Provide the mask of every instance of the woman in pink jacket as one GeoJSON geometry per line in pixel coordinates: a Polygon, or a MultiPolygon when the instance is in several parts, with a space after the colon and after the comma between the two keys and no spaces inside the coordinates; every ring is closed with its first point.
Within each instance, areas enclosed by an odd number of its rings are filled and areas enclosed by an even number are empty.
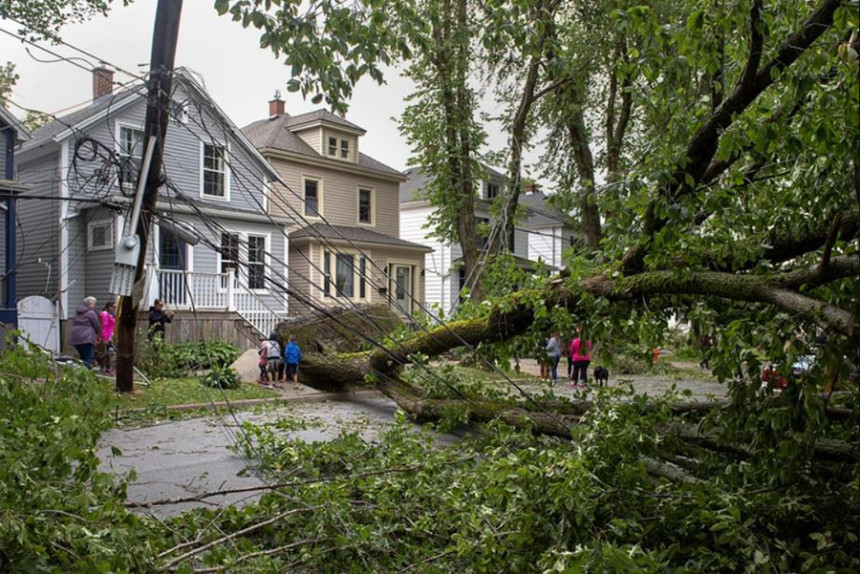
{"type": "Polygon", "coordinates": [[[592,344],[585,334],[584,328],[581,325],[577,330],[577,336],[571,341],[570,348],[570,356],[573,362],[573,372],[569,386],[576,386],[585,387],[588,381],[587,374],[587,370],[590,363],[590,352],[592,344]]]}
{"type": "Polygon", "coordinates": [[[115,317],[116,304],[112,301],[107,303],[99,315],[101,326],[101,339],[104,345],[103,352],[100,357],[100,363],[103,371],[107,374],[115,374],[111,367],[111,358],[115,351],[113,340],[116,320],[115,317]]]}

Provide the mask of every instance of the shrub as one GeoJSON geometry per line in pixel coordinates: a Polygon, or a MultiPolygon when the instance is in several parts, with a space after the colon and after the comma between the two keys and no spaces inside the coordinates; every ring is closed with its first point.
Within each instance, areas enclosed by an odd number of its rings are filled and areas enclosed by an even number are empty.
{"type": "Polygon", "coordinates": [[[232,344],[217,340],[209,341],[190,341],[172,345],[165,342],[160,337],[156,337],[144,345],[139,362],[139,368],[151,377],[176,378],[185,376],[195,371],[228,366],[234,362],[239,356],[239,350],[232,344]]]}
{"type": "Polygon", "coordinates": [[[237,389],[241,384],[241,380],[236,370],[229,367],[225,367],[215,366],[201,381],[203,385],[214,388],[231,389],[237,389]]]}

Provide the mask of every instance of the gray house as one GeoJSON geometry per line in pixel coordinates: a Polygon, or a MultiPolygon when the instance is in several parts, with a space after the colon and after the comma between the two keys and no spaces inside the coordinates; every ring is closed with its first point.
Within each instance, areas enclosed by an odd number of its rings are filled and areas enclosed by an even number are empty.
{"type": "MultiPolygon", "coordinates": [[[[207,334],[226,338],[223,331],[239,320],[258,333],[267,333],[288,310],[286,292],[288,240],[285,228],[292,220],[268,213],[266,185],[276,174],[188,71],[179,68],[176,73],[164,153],[164,184],[158,198],[156,226],[150,241],[143,306],[159,297],[174,309],[208,313],[208,317],[223,318],[226,326],[207,334]]],[[[84,296],[95,296],[101,304],[115,297],[109,292],[116,241],[121,235],[142,160],[146,88],[139,84],[113,92],[113,72],[102,67],[93,72],[93,103],[35,131],[18,154],[20,180],[30,185],[27,194],[57,197],[58,201],[20,202],[18,297],[39,294],[60,302],[60,319],[67,322],[84,296]]]]}

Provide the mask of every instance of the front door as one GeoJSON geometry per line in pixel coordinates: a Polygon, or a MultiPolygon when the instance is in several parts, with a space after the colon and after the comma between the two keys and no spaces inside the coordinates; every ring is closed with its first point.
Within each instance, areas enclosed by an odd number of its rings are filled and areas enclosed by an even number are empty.
{"type": "Polygon", "coordinates": [[[177,307],[186,306],[186,279],[184,273],[186,269],[186,244],[175,234],[165,229],[161,229],[159,235],[159,266],[161,271],[160,276],[160,297],[167,306],[177,307]]]}
{"type": "Polygon", "coordinates": [[[412,267],[405,265],[393,265],[394,301],[398,310],[407,315],[411,315],[412,311],[412,267]]]}

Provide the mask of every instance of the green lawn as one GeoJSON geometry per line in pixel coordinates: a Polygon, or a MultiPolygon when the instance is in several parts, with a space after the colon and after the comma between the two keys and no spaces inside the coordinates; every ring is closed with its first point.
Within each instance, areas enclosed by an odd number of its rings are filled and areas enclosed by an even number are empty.
{"type": "Polygon", "coordinates": [[[126,395],[116,395],[117,422],[118,426],[144,426],[172,420],[203,416],[212,410],[207,407],[195,409],[178,410],[167,408],[173,406],[194,404],[207,405],[211,403],[233,402],[242,400],[275,398],[279,396],[274,390],[261,387],[254,383],[244,383],[237,389],[216,389],[203,386],[198,378],[182,378],[178,379],[154,379],[150,388],[136,383],[135,389],[140,394],[126,395]]]}

